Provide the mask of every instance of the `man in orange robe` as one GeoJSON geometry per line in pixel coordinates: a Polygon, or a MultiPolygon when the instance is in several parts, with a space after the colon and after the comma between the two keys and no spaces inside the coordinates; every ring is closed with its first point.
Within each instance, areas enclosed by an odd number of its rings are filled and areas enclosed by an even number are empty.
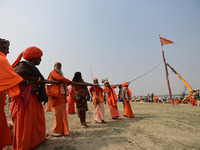
{"type": "Polygon", "coordinates": [[[73,90],[73,88],[71,85],[69,88],[69,96],[67,97],[68,109],[68,114],[74,114],[75,112],[75,94],[73,90]]]}
{"type": "Polygon", "coordinates": [[[91,95],[92,95],[93,101],[93,114],[95,122],[94,122],[95,124],[99,122],[96,121],[101,120],[102,123],[105,123],[104,118],[105,120],[104,111],[104,104],[103,93],[103,89],[99,86],[98,81],[98,79],[96,78],[94,78],[93,81],[95,85],[98,85],[96,86],[91,86],[89,90],[91,95]]]}
{"type": "Polygon", "coordinates": [[[20,88],[20,94],[16,96],[11,100],[10,107],[11,117],[13,121],[14,125],[13,148],[13,150],[25,150],[32,149],[44,141],[45,139],[46,128],[45,123],[45,119],[43,107],[41,102],[46,102],[48,99],[47,94],[46,96],[45,86],[43,82],[44,78],[36,66],[40,64],[43,53],[38,47],[30,46],[20,54],[17,59],[13,64],[15,72],[23,78],[25,82],[19,84],[20,88]],[[20,61],[22,57],[27,61],[20,61]]]}
{"type": "Polygon", "coordinates": [[[103,90],[106,92],[107,96],[107,102],[109,106],[110,112],[112,119],[117,119],[119,116],[119,114],[117,106],[117,96],[112,86],[111,87],[108,81],[105,81],[104,84],[105,88],[103,90]]]}
{"type": "Polygon", "coordinates": [[[126,82],[122,83],[123,88],[122,89],[122,96],[121,97],[123,98],[123,102],[124,116],[126,117],[133,118],[134,116],[133,112],[132,111],[131,106],[129,102],[129,100],[131,100],[132,93],[131,92],[129,88],[128,90],[128,84],[129,83],[126,82]]]}
{"type": "Polygon", "coordinates": [[[154,103],[156,103],[156,97],[154,95],[153,100],[154,98],[154,103]]]}
{"type": "Polygon", "coordinates": [[[196,104],[194,97],[192,96],[190,96],[190,101],[192,105],[192,106],[196,106],[196,105],[195,102],[196,104]]]}
{"type": "Polygon", "coordinates": [[[20,90],[18,84],[19,83],[23,80],[18,74],[16,74],[6,58],[6,56],[9,52],[9,47],[10,43],[8,40],[2,39],[0,38],[0,79],[0,150],[1,150],[6,146],[12,144],[12,142],[9,129],[7,124],[7,120],[4,111],[5,102],[6,96],[6,92],[8,95],[8,97],[13,97],[19,94],[20,92],[20,90]]]}
{"type": "Polygon", "coordinates": [[[52,106],[55,117],[54,123],[52,131],[53,132],[53,136],[69,135],[69,130],[67,114],[66,106],[68,91],[67,86],[71,84],[71,81],[63,76],[63,73],[61,69],[61,64],[60,62],[56,62],[54,65],[54,69],[50,72],[49,79],[50,80],[62,82],[59,84],[53,84],[57,89],[58,93],[56,96],[52,96],[51,98],[52,102],[52,106]]]}

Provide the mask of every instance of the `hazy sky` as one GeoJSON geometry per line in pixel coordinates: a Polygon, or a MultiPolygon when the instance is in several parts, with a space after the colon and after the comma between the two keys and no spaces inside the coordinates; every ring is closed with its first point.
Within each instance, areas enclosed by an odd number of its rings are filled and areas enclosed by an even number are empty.
{"type": "MultiPolygon", "coordinates": [[[[175,42],[174,44],[164,46],[165,54],[168,63],[176,69],[183,77],[193,89],[200,89],[200,80],[199,76],[200,72],[200,0],[105,0],[8,0],[1,0],[0,9],[0,37],[11,41],[10,52],[7,57],[11,65],[19,54],[29,46],[36,46],[42,49],[44,54],[41,63],[38,67],[43,75],[47,78],[48,74],[53,68],[54,63],[58,61],[62,62],[64,75],[71,80],[76,71],[82,72],[83,79],[87,82],[92,82],[90,67],[94,76],[100,79],[100,83],[103,78],[108,78],[111,84],[119,83],[134,79],[150,70],[161,62],[162,64],[152,72],[130,84],[130,89],[134,95],[145,95],[153,92],[156,94],[168,94],[164,65],[162,59],[162,51],[159,36],[166,38],[175,42]]],[[[179,94],[183,88],[183,83],[169,69],[169,74],[170,82],[173,94],[179,94]]]]}

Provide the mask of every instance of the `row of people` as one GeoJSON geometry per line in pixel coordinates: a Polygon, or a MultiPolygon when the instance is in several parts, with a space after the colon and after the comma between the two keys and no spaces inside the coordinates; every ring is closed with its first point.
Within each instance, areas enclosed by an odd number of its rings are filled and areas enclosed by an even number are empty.
{"type": "MultiPolygon", "coordinates": [[[[26,150],[31,149],[45,141],[46,133],[45,117],[42,102],[46,103],[49,100],[46,91],[45,84],[49,83],[54,85],[54,91],[57,91],[57,95],[49,96],[51,100],[51,104],[55,117],[54,123],[52,131],[56,134],[61,134],[68,135],[69,131],[66,107],[67,86],[71,85],[74,95],[79,119],[80,117],[81,126],[85,128],[89,126],[86,123],[86,111],[88,110],[87,101],[90,97],[87,87],[91,85],[90,92],[94,100],[94,117],[96,121],[101,120],[104,124],[104,109],[102,103],[102,90],[98,83],[98,79],[94,79],[94,84],[85,83],[80,72],[76,72],[72,80],[72,81],[64,77],[61,68],[61,63],[59,62],[55,63],[54,68],[46,81],[36,66],[40,64],[43,51],[37,47],[33,46],[29,47],[20,54],[16,60],[11,66],[6,58],[6,56],[9,52],[10,41],[4,39],[0,39],[0,68],[1,66],[0,74],[0,115],[3,116],[0,120],[0,150],[7,145],[13,144],[12,145],[13,150],[18,149],[26,150]],[[14,124],[13,141],[11,139],[10,135],[4,110],[5,100],[6,93],[10,99],[10,108],[11,118],[14,124]],[[20,61],[22,57],[27,61],[20,61]]],[[[110,109],[111,116],[114,120],[119,117],[119,114],[117,106],[117,96],[112,86],[107,81],[104,83],[105,87],[103,90],[107,95],[107,102],[110,109]]],[[[124,107],[124,115],[128,117],[133,117],[133,115],[127,95],[127,85],[125,84],[125,88],[122,92],[123,103],[124,107]]]]}

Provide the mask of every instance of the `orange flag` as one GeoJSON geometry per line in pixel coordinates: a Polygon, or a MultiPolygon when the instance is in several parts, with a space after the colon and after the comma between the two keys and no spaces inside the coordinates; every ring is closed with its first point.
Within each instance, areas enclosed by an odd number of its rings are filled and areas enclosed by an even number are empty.
{"type": "Polygon", "coordinates": [[[174,42],[164,38],[160,37],[161,44],[162,46],[165,45],[174,43],[174,42]]]}

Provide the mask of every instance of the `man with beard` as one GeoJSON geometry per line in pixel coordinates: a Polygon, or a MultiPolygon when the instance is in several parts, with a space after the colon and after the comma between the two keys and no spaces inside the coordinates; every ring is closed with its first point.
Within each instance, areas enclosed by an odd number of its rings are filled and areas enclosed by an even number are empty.
{"type": "Polygon", "coordinates": [[[6,58],[6,56],[9,52],[10,41],[3,39],[0,38],[0,79],[0,134],[0,150],[4,148],[6,146],[12,144],[12,142],[8,126],[6,116],[4,110],[6,96],[6,92],[10,98],[11,97],[18,95],[20,92],[20,90],[18,84],[19,83],[23,80],[18,74],[16,74],[6,58]]]}
{"type": "Polygon", "coordinates": [[[12,66],[14,66],[14,71],[18,74],[26,81],[19,84],[20,90],[20,94],[16,96],[11,100],[10,107],[11,117],[14,123],[13,150],[25,150],[32,149],[41,143],[45,140],[45,135],[46,131],[44,111],[41,102],[48,100],[45,89],[45,85],[43,84],[44,78],[36,66],[40,64],[43,53],[38,47],[32,46],[22,52],[12,66]],[[27,61],[20,61],[22,57],[27,61]]]}
{"type": "Polygon", "coordinates": [[[58,81],[61,83],[59,84],[55,84],[51,85],[54,86],[56,91],[56,88],[58,92],[56,96],[52,96],[51,99],[52,106],[55,117],[54,123],[52,131],[53,132],[53,136],[56,136],[69,135],[68,119],[67,116],[66,106],[68,91],[67,86],[71,84],[71,81],[63,76],[63,73],[61,69],[61,64],[60,62],[56,62],[54,65],[54,69],[50,72],[50,74],[48,78],[50,80],[58,81]]]}

